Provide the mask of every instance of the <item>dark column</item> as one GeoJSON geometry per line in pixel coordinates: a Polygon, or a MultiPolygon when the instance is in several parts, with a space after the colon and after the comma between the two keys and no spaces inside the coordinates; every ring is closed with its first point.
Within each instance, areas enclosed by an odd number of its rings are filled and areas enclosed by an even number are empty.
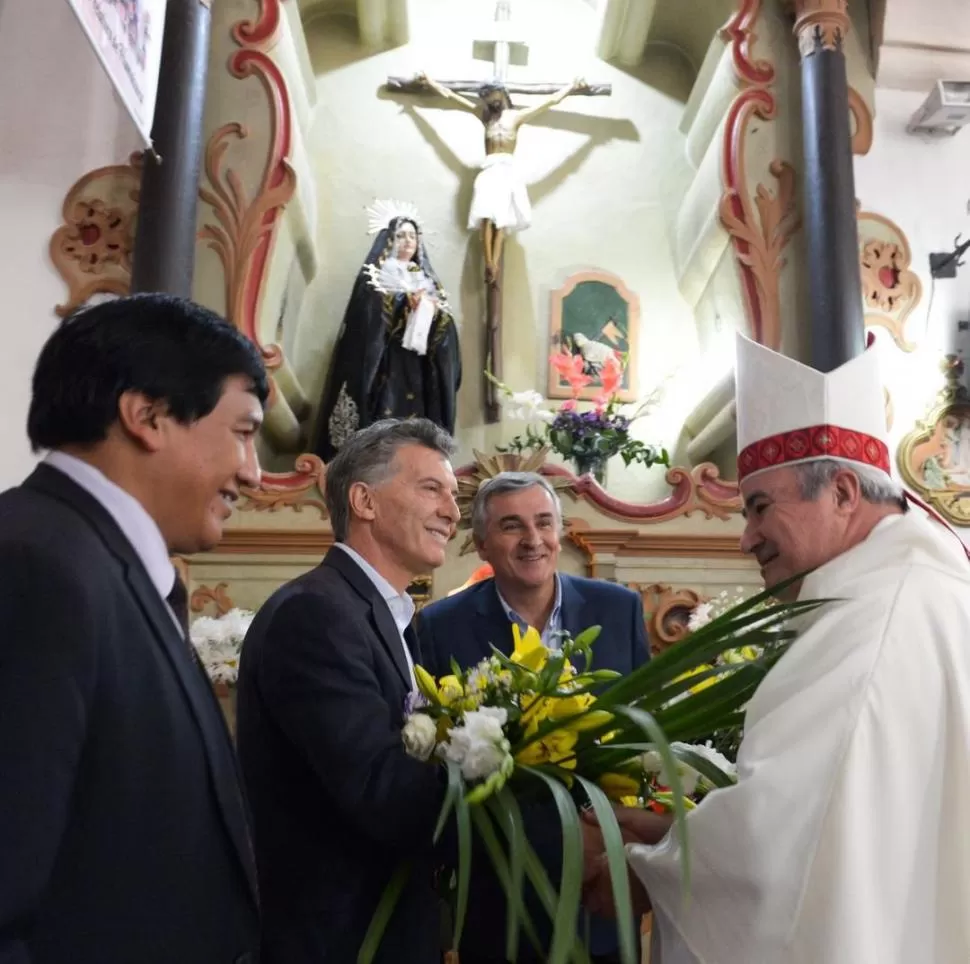
{"type": "Polygon", "coordinates": [[[211,20],[210,0],[167,0],[158,94],[152,133],[155,156],[150,151],[145,156],[133,259],[131,292],[159,291],[191,297],[194,262],[198,189],[203,146],[203,125],[211,20]]]}
{"type": "Polygon", "coordinates": [[[796,0],[796,31],[801,57],[802,101],[804,155],[804,222],[807,238],[807,264],[809,276],[811,335],[810,365],[821,372],[829,372],[863,351],[865,343],[847,80],[843,41],[849,29],[846,0],[796,0]]]}

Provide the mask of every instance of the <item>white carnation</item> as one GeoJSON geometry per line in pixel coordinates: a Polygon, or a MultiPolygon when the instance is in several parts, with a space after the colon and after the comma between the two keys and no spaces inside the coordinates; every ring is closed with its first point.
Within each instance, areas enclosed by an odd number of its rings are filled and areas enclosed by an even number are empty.
{"type": "Polygon", "coordinates": [[[408,755],[422,761],[429,760],[435,747],[437,727],[435,721],[425,713],[414,713],[407,720],[402,731],[402,737],[405,748],[408,755]]]}
{"type": "Polygon", "coordinates": [[[449,730],[447,743],[442,746],[441,751],[445,759],[460,766],[464,777],[468,781],[482,780],[499,770],[508,755],[510,746],[503,729],[507,719],[507,711],[503,708],[484,707],[464,714],[463,725],[449,730]]]}

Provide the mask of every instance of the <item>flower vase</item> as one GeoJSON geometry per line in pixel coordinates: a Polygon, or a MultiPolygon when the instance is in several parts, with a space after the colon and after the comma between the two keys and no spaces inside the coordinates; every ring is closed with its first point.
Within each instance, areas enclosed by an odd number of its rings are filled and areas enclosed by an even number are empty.
{"type": "Polygon", "coordinates": [[[574,457],[573,461],[576,467],[576,476],[591,475],[601,487],[605,487],[606,472],[608,457],[600,455],[590,455],[592,456],[574,457]]]}

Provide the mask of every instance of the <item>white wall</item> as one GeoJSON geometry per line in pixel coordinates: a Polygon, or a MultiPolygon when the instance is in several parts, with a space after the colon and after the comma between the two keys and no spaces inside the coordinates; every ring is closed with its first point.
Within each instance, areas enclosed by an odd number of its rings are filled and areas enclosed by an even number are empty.
{"type": "Polygon", "coordinates": [[[970,263],[958,271],[956,279],[932,281],[929,274],[929,253],[951,251],[957,234],[970,239],[970,130],[961,131],[952,137],[936,138],[906,134],[906,123],[926,97],[923,93],[877,88],[873,146],[868,155],[856,158],[855,176],[856,191],[863,210],[878,213],[894,221],[906,235],[912,251],[912,269],[919,275],[923,288],[922,299],[908,319],[906,336],[921,347],[914,353],[900,352],[883,329],[875,329],[886,383],[892,397],[894,413],[893,447],[926,411],[943,382],[938,367],[941,354],[960,350],[970,362],[970,331],[958,333],[957,322],[970,320],[970,263]]]}
{"type": "Polygon", "coordinates": [[[61,202],[70,185],[89,169],[123,161],[140,145],[135,129],[113,94],[112,88],[65,0],[0,0],[0,205],[5,225],[0,235],[0,273],[5,307],[0,319],[4,372],[0,384],[0,490],[20,481],[34,463],[25,435],[32,369],[39,350],[57,322],[54,306],[65,301],[66,287],[48,259],[49,238],[61,222],[61,202]]]}

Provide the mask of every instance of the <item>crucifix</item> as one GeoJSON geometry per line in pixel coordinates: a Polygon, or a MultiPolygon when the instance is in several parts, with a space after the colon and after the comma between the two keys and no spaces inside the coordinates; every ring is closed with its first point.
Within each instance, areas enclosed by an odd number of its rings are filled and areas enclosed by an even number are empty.
{"type": "MultiPolygon", "coordinates": [[[[481,58],[479,51],[484,49],[493,66],[494,79],[489,82],[470,80],[437,81],[422,73],[412,78],[388,77],[386,89],[408,93],[434,93],[479,116],[484,128],[486,157],[475,182],[468,226],[470,230],[480,230],[483,244],[486,293],[485,367],[497,380],[501,380],[501,282],[503,243],[506,234],[525,229],[531,222],[531,208],[525,184],[517,169],[514,154],[519,128],[572,95],[597,96],[611,94],[611,84],[591,85],[580,79],[568,84],[536,83],[509,83],[507,79],[509,63],[527,64],[528,46],[512,32],[510,18],[510,0],[497,0],[493,29],[489,38],[475,43],[474,56],[481,58]],[[512,93],[546,95],[546,99],[528,109],[512,105],[512,93]],[[463,95],[468,93],[477,95],[478,103],[463,95]]],[[[492,381],[485,379],[485,423],[498,423],[500,416],[498,390],[492,381]]]]}

